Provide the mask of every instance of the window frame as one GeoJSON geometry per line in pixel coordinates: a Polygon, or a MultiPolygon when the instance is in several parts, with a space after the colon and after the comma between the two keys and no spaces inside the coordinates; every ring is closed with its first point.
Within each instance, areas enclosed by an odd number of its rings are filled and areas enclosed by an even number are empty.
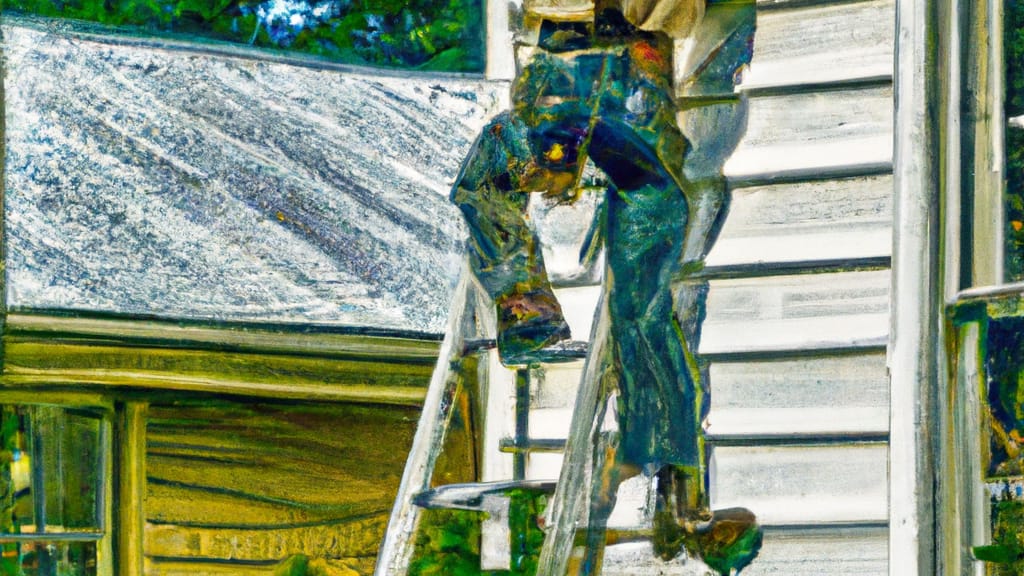
{"type": "Polygon", "coordinates": [[[981,564],[969,554],[973,546],[990,544],[989,500],[983,482],[984,391],[986,386],[985,345],[988,305],[1020,298],[1024,293],[1024,282],[1008,283],[1005,276],[1005,112],[1004,107],[1003,0],[950,0],[940,5],[937,19],[940,50],[936,70],[941,87],[934,100],[942,115],[938,123],[944,136],[941,165],[938,175],[941,240],[937,247],[943,262],[942,286],[943,310],[937,321],[939,371],[936,375],[936,403],[929,424],[935,435],[932,446],[939,464],[931,475],[936,485],[931,539],[935,549],[935,574],[974,574],[981,564]]]}
{"type": "Polygon", "coordinates": [[[35,532],[14,534],[0,533],[0,543],[38,543],[93,542],[96,547],[96,574],[110,574],[114,573],[113,548],[113,506],[115,483],[115,463],[112,457],[115,419],[115,408],[110,398],[102,395],[72,392],[55,393],[34,391],[5,389],[0,391],[0,403],[23,406],[47,406],[65,409],[85,409],[94,413],[99,421],[99,479],[97,488],[96,519],[96,531],[35,532]]]}

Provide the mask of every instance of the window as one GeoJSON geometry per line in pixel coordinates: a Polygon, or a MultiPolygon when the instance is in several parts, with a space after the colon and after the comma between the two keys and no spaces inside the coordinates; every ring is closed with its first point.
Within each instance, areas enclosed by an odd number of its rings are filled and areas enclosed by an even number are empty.
{"type": "Polygon", "coordinates": [[[959,132],[949,132],[954,144],[949,168],[956,172],[947,191],[946,247],[949,362],[947,386],[939,398],[940,420],[943,428],[941,488],[938,498],[940,560],[951,573],[974,573],[981,569],[991,576],[1018,574],[1024,567],[1024,550],[1016,537],[1024,527],[1024,418],[1024,340],[1024,61],[1024,3],[1014,0],[999,0],[992,2],[967,2],[949,17],[956,20],[959,38],[946,39],[951,45],[960,44],[959,58],[950,69],[963,71],[949,95],[949,110],[959,117],[959,132]]]}
{"type": "Polygon", "coordinates": [[[97,574],[108,553],[103,552],[106,545],[108,465],[110,423],[103,410],[48,405],[2,404],[0,408],[0,496],[0,572],[6,575],[45,576],[81,576],[97,574]]]}

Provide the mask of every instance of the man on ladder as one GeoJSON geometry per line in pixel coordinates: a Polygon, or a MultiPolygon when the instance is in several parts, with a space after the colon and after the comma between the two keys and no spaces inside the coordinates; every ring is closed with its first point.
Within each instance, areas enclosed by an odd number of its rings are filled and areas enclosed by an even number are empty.
{"type": "MultiPolygon", "coordinates": [[[[600,574],[606,527],[620,482],[639,473],[656,479],[655,551],[666,560],[686,552],[724,573],[738,571],[757,554],[761,534],[753,514],[743,508],[710,513],[705,483],[702,421],[704,408],[700,371],[674,313],[672,287],[686,258],[702,257],[725,192],[719,177],[710,185],[683,168],[691,158],[690,144],[678,127],[673,74],[673,43],[665,28],[678,37],[688,34],[704,14],[703,0],[662,0],[658,2],[597,0],[591,22],[545,20],[540,27],[538,47],[513,86],[513,109],[491,120],[474,145],[451,195],[469,224],[471,269],[497,306],[499,355],[505,365],[520,366],[552,360],[570,333],[545,271],[538,239],[525,221],[530,192],[571,202],[588,158],[609,180],[599,233],[604,240],[606,261],[604,302],[608,319],[604,345],[590,350],[588,386],[597,387],[598,404],[571,433],[589,435],[589,505],[584,554],[573,570],[579,574],[600,574]]],[[[717,62],[696,72],[729,77],[749,60],[753,27],[751,2],[748,18],[731,32],[736,37],[722,45],[717,62]]],[[[573,530],[565,545],[546,543],[541,572],[549,576],[566,571],[573,530]]],[[[587,487],[563,487],[559,494],[587,487]]]]}

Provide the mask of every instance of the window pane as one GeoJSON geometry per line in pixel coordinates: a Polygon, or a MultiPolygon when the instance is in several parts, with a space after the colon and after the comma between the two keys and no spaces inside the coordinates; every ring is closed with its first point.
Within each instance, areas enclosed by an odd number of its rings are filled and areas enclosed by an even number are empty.
{"type": "Polygon", "coordinates": [[[49,533],[95,531],[101,529],[100,498],[102,487],[102,471],[101,447],[104,425],[99,415],[53,406],[21,406],[3,405],[2,410],[2,440],[6,464],[3,475],[7,489],[2,492],[10,511],[0,530],[5,533],[20,534],[39,532],[49,533]]]}
{"type": "Polygon", "coordinates": [[[20,576],[89,576],[97,574],[96,567],[96,542],[23,542],[16,545],[20,562],[20,572],[4,570],[4,574],[16,574],[20,576]]]}
{"type": "Polygon", "coordinates": [[[963,558],[964,574],[968,565],[984,565],[987,576],[1014,576],[1024,573],[1024,543],[1018,536],[1024,529],[1024,374],[1024,299],[1015,295],[983,302],[973,302],[960,306],[956,312],[958,342],[955,368],[957,380],[949,397],[953,404],[950,413],[954,434],[950,475],[958,484],[958,499],[965,508],[961,510],[960,525],[961,543],[972,552],[963,558]]]}

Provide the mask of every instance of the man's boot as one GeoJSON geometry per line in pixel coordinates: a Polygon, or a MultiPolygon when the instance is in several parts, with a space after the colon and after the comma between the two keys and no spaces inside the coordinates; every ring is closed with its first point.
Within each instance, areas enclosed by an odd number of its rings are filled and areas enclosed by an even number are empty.
{"type": "Polygon", "coordinates": [[[547,290],[538,289],[524,292],[516,292],[496,299],[498,321],[497,344],[502,363],[508,366],[527,365],[534,363],[555,360],[558,355],[557,344],[570,338],[570,330],[562,314],[561,308],[553,293],[547,290]]]}
{"type": "Polygon", "coordinates": [[[654,521],[654,552],[664,560],[675,559],[684,549],[689,557],[697,558],[724,576],[737,573],[756,557],[761,547],[763,534],[754,514],[745,508],[732,508],[712,511],[700,501],[699,492],[698,470],[665,465],[657,472],[657,500],[654,521]]]}

